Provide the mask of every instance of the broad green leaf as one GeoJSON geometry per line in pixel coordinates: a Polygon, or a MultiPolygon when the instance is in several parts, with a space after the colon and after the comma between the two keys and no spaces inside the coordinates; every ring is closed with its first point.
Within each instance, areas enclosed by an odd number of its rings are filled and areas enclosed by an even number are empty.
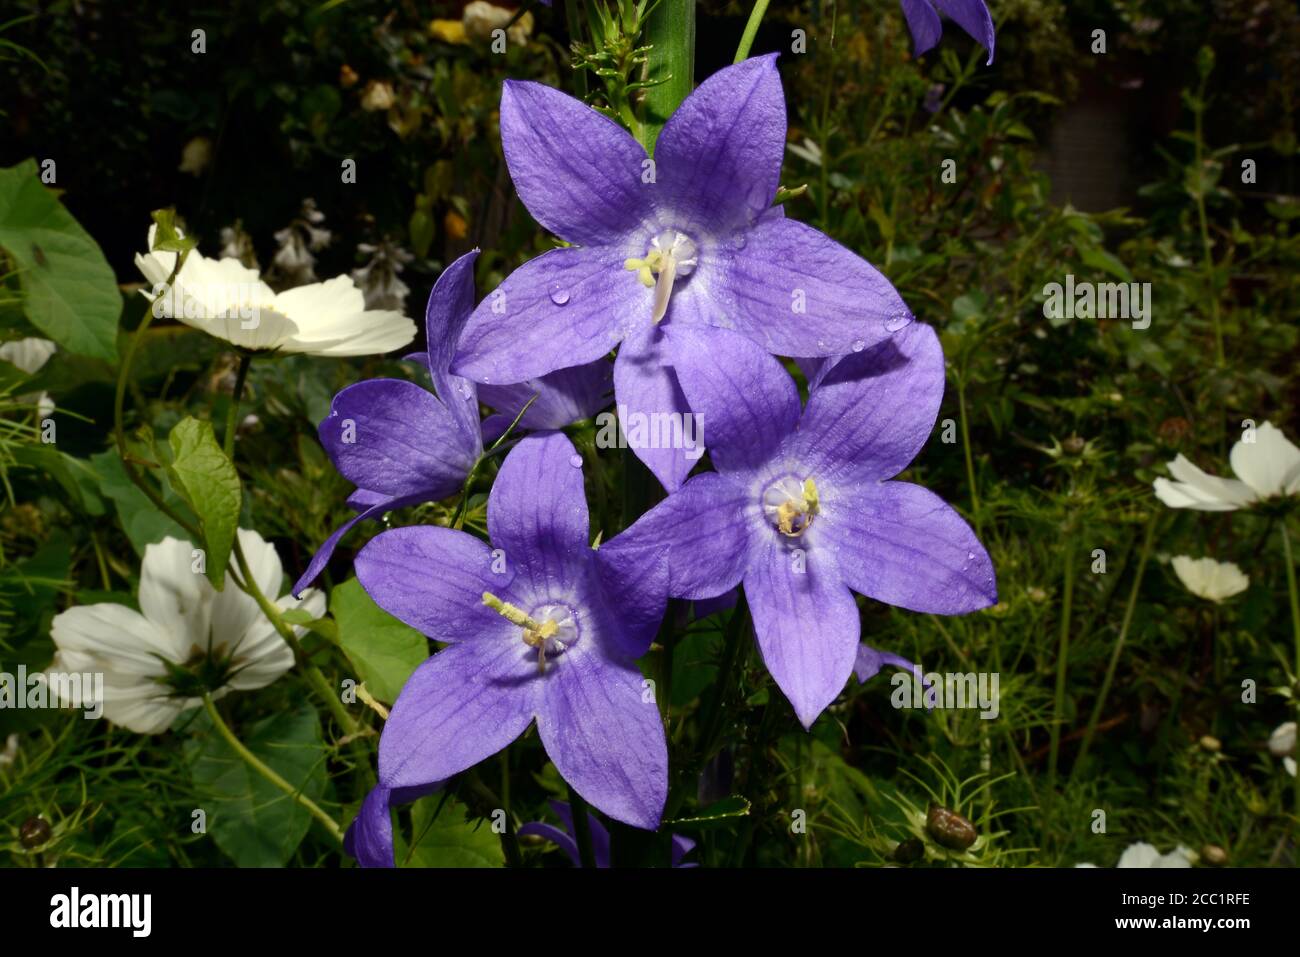
{"type": "Polygon", "coordinates": [[[238,525],[242,496],[239,478],[234,466],[215,439],[211,423],[187,417],[174,427],[169,435],[172,459],[167,472],[198,518],[206,552],[206,573],[216,588],[221,589],[238,525]]]}
{"type": "Polygon", "coordinates": [[[493,832],[490,822],[480,819],[472,821],[467,820],[464,806],[440,793],[419,799],[412,807],[413,844],[401,860],[402,866],[433,868],[483,868],[504,866],[504,856],[499,835],[493,832]]]}
{"type": "Polygon", "coordinates": [[[116,361],[116,335],[123,301],[113,272],[97,244],[41,182],[35,161],[30,159],[10,168],[0,168],[0,246],[9,254],[18,269],[28,320],[46,335],[71,352],[116,361]]]}
{"type": "MultiPolygon", "coordinates": [[[[158,511],[145,495],[127,477],[120,458],[114,450],[90,456],[89,462],[97,477],[100,493],[114,503],[122,527],[137,554],[142,556],[147,545],[158,542],[168,536],[188,541],[189,535],[170,518],[158,511]]],[[[163,494],[170,504],[175,495],[168,495],[169,488],[163,494]]]]}
{"type": "MultiPolygon", "coordinates": [[[[195,733],[186,743],[185,754],[199,807],[205,811],[207,832],[221,850],[242,867],[284,867],[312,825],[312,816],[287,794],[250,767],[212,727],[206,714],[200,714],[191,726],[195,733]]],[[[306,703],[295,710],[267,718],[237,732],[247,748],[285,780],[316,802],[326,788],[325,754],[318,714],[306,703]]]]}
{"type": "Polygon", "coordinates": [[[382,701],[393,702],[409,676],[430,655],[427,640],[417,631],[399,621],[377,606],[356,579],[351,579],[332,590],[330,610],[337,622],[339,643],[357,670],[359,677],[373,696],[382,701]]]}
{"type": "Polygon", "coordinates": [[[50,446],[25,445],[13,450],[15,464],[43,471],[57,482],[82,511],[91,516],[104,515],[104,504],[99,494],[99,476],[86,461],[66,454],[50,446]]]}

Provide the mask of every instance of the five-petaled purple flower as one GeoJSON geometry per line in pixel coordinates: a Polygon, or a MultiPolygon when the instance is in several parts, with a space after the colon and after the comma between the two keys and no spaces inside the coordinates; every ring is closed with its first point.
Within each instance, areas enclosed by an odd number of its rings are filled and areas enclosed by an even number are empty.
{"type": "Polygon", "coordinates": [[[609,365],[604,359],[529,382],[478,389],[474,383],[450,373],[451,360],[463,328],[474,306],[474,267],[477,249],[458,258],[441,274],[430,295],[426,311],[427,352],[410,355],[428,367],[434,392],[408,380],[382,378],[363,381],[340,391],[332,401],[330,415],[319,426],[318,435],[337,471],[359,487],[347,500],[359,513],[329,536],[293,588],[295,596],[313,582],[327,564],[339,542],[355,524],[403,506],[441,500],[459,491],[483,451],[485,436],[490,442],[502,434],[534,395],[518,425],[523,430],[555,429],[590,416],[608,404],[609,365]],[[501,411],[479,424],[478,400],[501,411]]]}
{"type": "Polygon", "coordinates": [[[994,25],[986,3],[982,0],[901,0],[901,6],[914,40],[916,56],[920,57],[938,44],[942,33],[941,13],[947,15],[988,52],[987,64],[994,62],[995,34],[994,25]]]}
{"type": "Polygon", "coordinates": [[[591,549],[581,459],[563,433],[538,433],[523,438],[507,455],[490,493],[487,516],[491,545],[463,532],[436,526],[406,527],[382,532],[362,549],[355,561],[358,578],[375,602],[397,618],[448,646],[420,666],[406,683],[384,727],[379,747],[379,787],[363,811],[364,842],[373,849],[374,834],[382,835],[392,791],[433,786],[503,749],[536,720],[539,737],[559,773],[591,804],[613,818],[649,830],[658,826],[667,790],[667,750],[660,714],[634,660],[646,652],[661,620],[666,602],[666,569],[640,561],[632,575],[615,553],[591,549]]]}
{"type": "MultiPolygon", "coordinates": [[[[518,829],[518,836],[536,836],[548,840],[561,848],[575,867],[582,867],[580,852],[574,836],[575,832],[571,806],[566,802],[553,800],[549,802],[553,811],[563,822],[563,829],[542,821],[527,822],[518,829]]],[[[596,868],[604,869],[613,867],[609,832],[594,814],[587,813],[591,840],[593,861],[596,868]]],[[[675,834],[670,837],[672,845],[670,866],[674,868],[694,868],[699,866],[694,863],[683,863],[683,859],[695,846],[695,840],[675,834]]]]}
{"type": "Polygon", "coordinates": [[[908,465],[923,446],[936,420],[944,386],[944,360],[936,334],[929,327],[915,324],[885,342],[822,366],[801,416],[799,390],[778,361],[738,334],[683,327],[668,329],[666,349],[690,404],[710,421],[709,445],[715,472],[695,476],[601,550],[650,570],[667,559],[670,596],[695,599],[717,596],[743,581],[759,647],[770,672],[807,728],[843,688],[858,659],[860,620],[853,592],[914,611],[959,615],[997,602],[992,562],[968,525],[949,505],[919,485],[889,480],[908,465]]]}
{"type": "MultiPolygon", "coordinates": [[[[519,196],[537,221],[571,245],[545,253],[521,266],[481,302],[466,326],[453,367],[457,373],[481,383],[515,382],[594,360],[621,343],[613,376],[619,410],[651,417],[692,412],[677,379],[704,354],[665,355],[666,331],[671,328],[733,329],[775,356],[826,357],[871,347],[912,322],[912,315],[889,281],[864,260],[810,226],[789,219],[775,202],[786,135],[785,99],[773,56],[763,56],[723,69],[701,84],[670,117],[658,137],[652,159],[627,131],[579,101],[542,84],[507,80],[501,97],[500,122],[503,151],[519,196]]],[[[679,487],[696,460],[678,446],[633,449],[669,491],[679,487]]],[[[709,344],[719,362],[735,359],[718,341],[709,344]]]]}

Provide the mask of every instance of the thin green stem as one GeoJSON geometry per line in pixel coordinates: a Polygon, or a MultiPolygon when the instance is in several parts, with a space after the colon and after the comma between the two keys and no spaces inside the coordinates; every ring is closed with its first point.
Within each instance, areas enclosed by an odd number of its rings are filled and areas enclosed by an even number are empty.
{"type": "Polygon", "coordinates": [[[1049,782],[1055,783],[1058,765],[1061,731],[1065,719],[1064,710],[1070,636],[1070,626],[1075,570],[1074,529],[1067,529],[1064,547],[1063,573],[1064,577],[1054,703],[1054,713],[1051,731],[1048,774],[1049,782]]]}
{"type": "Polygon", "coordinates": [[[981,524],[980,504],[971,448],[966,400],[966,378],[963,374],[958,377],[958,389],[959,413],[965,462],[971,498],[972,518],[977,534],[980,530],[981,524]]]}
{"type": "Polygon", "coordinates": [[[588,805],[572,785],[568,785],[570,804],[570,809],[574,827],[574,837],[578,847],[581,866],[587,869],[595,869],[596,865],[592,842],[588,805]]]}
{"type": "Polygon", "coordinates": [[[241,351],[234,389],[227,415],[226,429],[223,441],[224,452],[227,458],[233,460],[234,440],[238,424],[238,412],[251,360],[251,354],[241,351]]]}
{"type": "Polygon", "coordinates": [[[747,58],[760,25],[769,4],[769,0],[756,0],[738,46],[733,63],[738,64],[747,58]]]}
{"type": "Polygon", "coordinates": [[[231,748],[252,768],[268,781],[285,793],[320,822],[337,842],[342,843],[344,834],[340,825],[313,801],[262,761],[243,744],[226,723],[216,708],[210,694],[204,692],[203,701],[206,710],[214,726],[231,748]]]}
{"type": "Polygon", "coordinates": [[[1150,556],[1158,523],[1158,514],[1153,514],[1147,525],[1143,544],[1118,636],[1111,653],[1106,672],[1071,772],[1071,780],[1082,766],[1090,748],[1114,678],[1133,618],[1146,566],[1150,556]]]}

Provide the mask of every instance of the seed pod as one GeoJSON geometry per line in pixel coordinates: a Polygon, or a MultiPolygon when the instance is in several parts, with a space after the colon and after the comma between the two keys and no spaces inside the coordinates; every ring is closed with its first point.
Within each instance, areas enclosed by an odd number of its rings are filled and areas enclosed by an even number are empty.
{"type": "Polygon", "coordinates": [[[1212,753],[1217,752],[1221,749],[1222,745],[1219,739],[1208,734],[1201,737],[1199,744],[1205,750],[1212,753]]]}
{"type": "Polygon", "coordinates": [[[19,830],[20,844],[28,850],[40,847],[48,841],[52,832],[49,823],[40,817],[32,817],[23,822],[19,830]]]}
{"type": "Polygon", "coordinates": [[[1201,850],[1201,858],[1209,864],[1215,866],[1222,866],[1226,864],[1228,860],[1228,856],[1226,850],[1219,845],[1207,844],[1201,850]]]}
{"type": "Polygon", "coordinates": [[[894,862],[905,865],[912,864],[921,860],[924,855],[924,843],[918,838],[913,837],[900,842],[895,849],[892,855],[894,862]]]}
{"type": "Polygon", "coordinates": [[[977,838],[977,831],[971,822],[952,810],[931,804],[927,815],[926,828],[931,837],[943,847],[960,851],[969,848],[977,838]]]}

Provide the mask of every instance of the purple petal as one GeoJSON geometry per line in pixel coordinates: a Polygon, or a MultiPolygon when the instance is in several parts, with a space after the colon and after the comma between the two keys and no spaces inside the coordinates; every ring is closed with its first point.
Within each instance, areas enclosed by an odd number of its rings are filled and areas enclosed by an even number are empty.
{"type": "Polygon", "coordinates": [[[597,652],[577,647],[558,657],[548,678],[537,720],[539,734],[547,752],[560,774],[584,799],[610,817],[636,827],[651,829],[658,827],[667,792],[667,749],[662,723],[653,696],[645,693],[643,676],[636,667],[610,661],[597,652]]]}
{"type": "Polygon", "coordinates": [[[774,55],[752,58],[718,71],[692,92],[667,121],[654,147],[660,206],[673,212],[673,226],[696,235],[711,235],[747,224],[771,206],[778,188],[786,134],[786,108],[774,55]]]}
{"type": "Polygon", "coordinates": [[[539,592],[558,592],[572,587],[576,569],[584,569],[591,560],[588,509],[584,491],[582,461],[569,439],[560,432],[532,434],[522,439],[507,455],[489,495],[487,515],[489,532],[493,545],[504,551],[505,562],[525,573],[539,592]]]}
{"type": "Polygon", "coordinates": [[[325,568],[342,538],[357,524],[365,520],[377,519],[390,510],[425,501],[422,495],[409,497],[387,498],[369,507],[343,524],[324,541],[311,560],[306,570],[293,586],[292,591],[293,596],[299,596],[304,589],[311,585],[325,568]]]}
{"type": "Polygon", "coordinates": [[[357,511],[364,511],[373,506],[390,500],[392,496],[362,488],[357,488],[346,499],[347,505],[357,511]]]}
{"type": "Polygon", "coordinates": [[[915,458],[931,434],[941,405],[945,382],[944,359],[937,335],[928,325],[915,324],[873,348],[840,359],[812,390],[792,447],[793,452],[818,480],[825,474],[852,476],[856,480],[882,480],[898,474],[915,458]]]}
{"type": "Polygon", "coordinates": [[[954,21],[970,36],[988,52],[987,66],[993,62],[995,46],[995,31],[990,12],[984,0],[934,0],[935,6],[954,21]]]}
{"type": "Polygon", "coordinates": [[[482,450],[476,392],[472,382],[449,373],[464,327],[474,308],[474,267],[479,251],[475,249],[461,256],[445,269],[435,284],[426,306],[426,326],[428,361],[435,391],[454,418],[465,437],[464,447],[482,450]]]}
{"type": "Polygon", "coordinates": [[[606,652],[612,657],[637,659],[648,651],[663,621],[669,590],[669,568],[666,556],[659,552],[632,560],[630,556],[607,550],[609,542],[593,553],[596,579],[599,585],[604,616],[600,629],[606,652]]]}
{"type": "Polygon", "coordinates": [[[537,836],[556,844],[569,858],[575,868],[581,866],[580,854],[575,840],[571,836],[555,826],[542,822],[528,822],[519,827],[517,833],[518,837],[537,836]]]}
{"type": "Polygon", "coordinates": [[[347,387],[333,398],[330,416],[320,423],[319,436],[337,470],[354,484],[369,491],[393,496],[422,495],[427,502],[448,496],[460,488],[478,456],[477,444],[467,438],[446,408],[431,393],[413,383],[395,379],[373,379],[347,387]]]}
{"type": "Polygon", "coordinates": [[[501,143],[517,193],[536,220],[547,229],[571,243],[590,246],[619,241],[650,214],[653,185],[641,182],[646,152],[622,127],[579,101],[548,86],[534,82],[507,80],[503,88],[500,112],[501,143]]]}
{"type": "Polygon", "coordinates": [[[514,577],[513,564],[495,555],[489,545],[466,533],[438,526],[411,526],[382,532],[364,546],[355,559],[356,575],[371,598],[388,613],[438,641],[455,643],[472,640],[497,640],[509,626],[496,612],[481,603],[485,590],[505,599],[514,577]]]}
{"type": "Polygon", "coordinates": [[[620,350],[615,363],[614,380],[620,428],[629,447],[670,493],[679,487],[704,451],[696,419],[688,419],[691,410],[667,359],[663,327],[651,326],[630,336],[620,350]]]}
{"type": "Polygon", "coordinates": [[[915,56],[920,57],[938,44],[942,33],[942,26],[940,18],[930,0],[901,0],[902,10],[915,43],[915,56]]]}
{"type": "Polygon", "coordinates": [[[483,422],[484,441],[493,441],[505,431],[528,402],[536,396],[520,420],[519,428],[528,431],[561,429],[575,422],[592,417],[609,405],[612,389],[613,365],[602,356],[593,362],[578,366],[558,370],[542,377],[511,385],[483,386],[478,390],[479,400],[498,411],[483,422]]]}
{"type": "Polygon", "coordinates": [[[671,838],[672,847],[671,858],[671,866],[675,868],[697,866],[692,864],[682,864],[683,857],[692,851],[696,845],[695,841],[684,836],[673,834],[671,838]]]}
{"type": "Polygon", "coordinates": [[[696,415],[702,417],[701,426],[713,465],[721,472],[752,471],[773,456],[782,442],[794,433],[801,412],[797,385],[779,362],[746,337],[726,329],[671,326],[668,330],[669,351],[680,385],[696,415]]]}
{"type": "Polygon", "coordinates": [[[735,607],[739,597],[738,589],[733,588],[715,597],[696,600],[693,607],[693,616],[697,621],[719,612],[731,610],[735,607]]]}
{"type": "Polygon", "coordinates": [[[381,784],[392,788],[416,786],[451,777],[501,750],[524,732],[531,721],[539,695],[535,658],[519,651],[529,651],[521,642],[504,640],[451,645],[421,664],[406,682],[384,726],[379,746],[379,776],[381,784]]]}
{"type": "Polygon", "coordinates": [[[895,654],[877,650],[862,642],[858,647],[853,671],[861,685],[880,672],[884,666],[889,665],[915,674],[920,677],[919,668],[910,661],[895,654]]]}
{"type": "MultiPolygon", "coordinates": [[[[591,837],[593,858],[597,868],[610,868],[612,859],[609,832],[596,816],[589,811],[588,816],[589,831],[591,837]]],[[[576,834],[571,805],[567,802],[555,800],[547,801],[553,811],[559,816],[570,834],[576,834]]],[[[577,866],[581,866],[580,857],[574,861],[577,866]]]]}
{"type": "Polygon", "coordinates": [[[718,264],[709,267],[704,278],[718,311],[730,321],[731,326],[776,355],[804,357],[832,356],[859,351],[887,338],[913,320],[912,314],[890,282],[869,263],[814,228],[794,220],[766,214],[748,233],[744,247],[733,246],[718,264]]]}
{"type": "Polygon", "coordinates": [[[671,596],[692,599],[716,597],[735,587],[744,574],[750,558],[750,527],[745,513],[749,504],[744,487],[726,475],[706,473],[694,477],[683,486],[638,519],[632,526],[602,545],[598,553],[603,560],[615,561],[636,571],[650,567],[657,560],[665,560],[668,571],[667,591],[671,596]]]}
{"type": "Polygon", "coordinates": [[[347,830],[344,840],[344,851],[357,860],[361,867],[395,868],[392,825],[390,809],[390,788],[376,785],[368,794],[361,805],[357,816],[347,830]]]}
{"type": "Polygon", "coordinates": [[[860,632],[859,613],[852,595],[841,581],[831,556],[816,548],[799,549],[776,539],[776,532],[762,555],[757,557],[744,577],[744,590],[751,609],[757,642],[769,672],[789,701],[802,724],[808,728],[843,689],[853,669],[860,632]]]}
{"type": "Polygon", "coordinates": [[[991,559],[965,520],[931,491],[903,481],[863,486],[855,492],[827,502],[826,514],[818,519],[818,543],[834,551],[845,585],[870,598],[914,611],[941,614],[965,614],[997,603],[997,589],[991,559]]]}
{"type": "Polygon", "coordinates": [[[648,291],[623,267],[628,251],[609,247],[569,248],[554,249],[521,265],[478,305],[464,330],[453,371],[482,384],[511,384],[537,378],[553,371],[592,362],[610,352],[632,327],[649,322],[648,291]]]}

